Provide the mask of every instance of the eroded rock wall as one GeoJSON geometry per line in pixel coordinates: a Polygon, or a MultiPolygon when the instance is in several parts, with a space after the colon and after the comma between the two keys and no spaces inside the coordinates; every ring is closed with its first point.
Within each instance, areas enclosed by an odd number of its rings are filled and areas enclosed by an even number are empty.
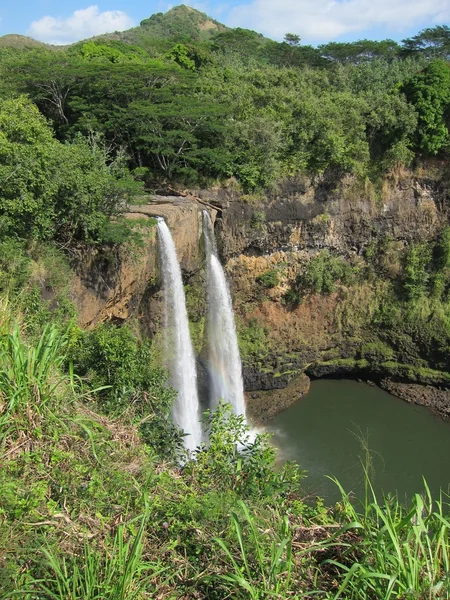
{"type": "MultiPolygon", "coordinates": [[[[233,297],[238,318],[249,326],[266,332],[266,336],[244,361],[244,375],[247,390],[277,390],[291,385],[305,373],[313,377],[338,376],[368,378],[403,383],[390,386],[399,395],[410,400],[412,392],[406,392],[407,381],[447,388],[450,383],[448,356],[434,349],[424,340],[378,331],[374,323],[377,293],[382,293],[384,282],[369,285],[364,283],[326,295],[307,295],[298,307],[285,301],[285,294],[301,269],[323,249],[358,266],[370,244],[389,238],[399,249],[413,242],[423,243],[434,239],[448,222],[448,196],[438,178],[420,177],[404,170],[377,189],[348,178],[333,186],[305,181],[290,181],[276,193],[263,198],[239,197],[234,192],[205,192],[203,197],[221,207],[216,226],[219,245],[232,285],[233,297]],[[266,290],[257,280],[266,273],[277,271],[278,284],[266,290]]],[[[423,403],[434,404],[430,394],[413,393],[414,398],[423,403]]],[[[397,273],[393,272],[389,276],[395,280],[397,273]]]]}
{"type": "MultiPolygon", "coordinates": [[[[162,196],[149,198],[149,203],[131,207],[128,216],[143,233],[144,246],[111,254],[102,250],[84,258],[77,266],[78,275],[73,287],[83,326],[90,326],[100,321],[137,319],[145,336],[154,335],[161,327],[162,314],[157,229],[153,219],[159,215],[165,218],[172,232],[186,283],[190,284],[190,317],[200,326],[204,313],[204,250],[202,238],[202,212],[206,202],[213,217],[219,250],[229,277],[239,329],[244,329],[250,351],[244,353],[244,378],[247,391],[307,388],[304,384],[295,386],[305,374],[318,377],[332,375],[374,377],[380,380],[390,376],[403,383],[410,381],[445,386],[449,384],[447,357],[429,355],[430,349],[408,338],[387,340],[394,356],[377,356],[370,352],[371,344],[387,341],[372,328],[375,303],[373,286],[364,284],[325,295],[308,295],[298,307],[285,302],[285,295],[302,266],[323,249],[356,265],[372,242],[388,238],[400,246],[434,239],[448,221],[448,196],[438,178],[421,177],[404,170],[378,188],[348,178],[338,182],[301,180],[288,180],[277,191],[262,197],[243,196],[232,189],[196,190],[190,198],[162,196]],[[280,279],[270,290],[258,284],[258,277],[275,269],[280,279]]],[[[404,393],[403,386],[390,386],[404,393]]]]}
{"type": "Polygon", "coordinates": [[[151,335],[158,330],[162,315],[162,298],[160,288],[160,271],[156,217],[164,217],[172,233],[182,269],[187,279],[195,274],[202,266],[201,246],[202,220],[201,214],[202,206],[195,201],[178,197],[151,197],[149,203],[137,206],[131,206],[126,216],[136,224],[135,228],[141,238],[141,243],[117,251],[104,248],[83,257],[76,265],[77,276],[72,287],[72,294],[78,306],[80,323],[84,328],[106,320],[123,321],[133,318],[138,319],[145,334],[151,335]]]}

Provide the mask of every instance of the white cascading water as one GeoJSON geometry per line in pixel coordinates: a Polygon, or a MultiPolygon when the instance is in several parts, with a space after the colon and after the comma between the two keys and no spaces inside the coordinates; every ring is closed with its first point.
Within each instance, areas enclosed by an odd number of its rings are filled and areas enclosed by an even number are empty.
{"type": "Polygon", "coordinates": [[[209,352],[210,400],[212,407],[217,406],[220,400],[224,400],[231,405],[236,414],[245,415],[245,405],[241,362],[236,332],[231,296],[225,274],[218,258],[212,222],[207,211],[203,211],[203,225],[205,241],[208,279],[208,306],[207,329],[209,352]]]}
{"type": "Polygon", "coordinates": [[[190,335],[181,271],[172,236],[168,227],[163,219],[158,218],[158,230],[160,243],[161,263],[165,301],[165,346],[166,356],[171,377],[171,383],[178,395],[173,408],[173,416],[177,425],[187,434],[184,438],[185,449],[192,451],[199,445],[202,439],[202,432],[199,417],[199,404],[197,388],[197,382],[196,363],[190,335]]]}

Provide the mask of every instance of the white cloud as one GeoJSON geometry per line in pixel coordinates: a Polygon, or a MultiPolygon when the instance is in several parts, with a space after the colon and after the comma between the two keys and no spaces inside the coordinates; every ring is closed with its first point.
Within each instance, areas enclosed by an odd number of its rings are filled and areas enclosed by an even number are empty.
{"type": "Polygon", "coordinates": [[[66,18],[58,17],[46,16],[32,23],[28,31],[29,35],[41,41],[54,44],[68,44],[83,39],[104,33],[126,30],[134,25],[133,21],[125,12],[116,10],[100,12],[98,6],[92,5],[85,9],[76,10],[72,15],[66,18]]]}
{"type": "Polygon", "coordinates": [[[388,35],[404,32],[417,25],[421,27],[423,23],[444,23],[450,21],[450,0],[275,0],[253,0],[248,4],[237,5],[231,12],[228,25],[247,27],[260,31],[272,37],[280,39],[288,32],[298,33],[304,42],[315,43],[330,41],[346,34],[362,34],[366,31],[381,28],[386,29],[388,35]]]}

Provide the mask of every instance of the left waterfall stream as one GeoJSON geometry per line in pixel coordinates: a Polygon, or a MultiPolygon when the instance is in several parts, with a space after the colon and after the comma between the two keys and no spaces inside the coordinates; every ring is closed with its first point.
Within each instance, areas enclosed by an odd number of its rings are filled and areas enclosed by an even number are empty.
{"type": "Polygon", "coordinates": [[[173,415],[175,423],[187,434],[184,438],[184,445],[187,450],[192,451],[198,447],[202,440],[202,430],[200,420],[196,365],[194,352],[190,336],[188,319],[180,265],[171,233],[163,218],[158,218],[158,230],[160,245],[161,266],[165,304],[165,327],[164,331],[165,355],[171,378],[171,383],[177,391],[177,396],[173,409],[173,415]]]}

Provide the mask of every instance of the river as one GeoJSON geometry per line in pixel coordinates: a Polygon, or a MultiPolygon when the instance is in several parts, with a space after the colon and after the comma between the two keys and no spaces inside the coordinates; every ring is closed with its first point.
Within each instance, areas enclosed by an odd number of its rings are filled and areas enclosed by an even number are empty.
{"type": "Polygon", "coordinates": [[[345,489],[360,498],[364,497],[364,480],[361,462],[366,460],[365,444],[369,448],[372,465],[371,477],[377,493],[397,493],[402,500],[414,493],[423,491],[422,475],[426,480],[436,498],[440,489],[450,493],[450,423],[444,422],[423,407],[408,404],[377,387],[354,381],[325,379],[312,382],[310,392],[286,410],[275,417],[268,428],[273,435],[273,443],[277,447],[281,458],[295,461],[309,473],[301,485],[306,492],[323,497],[327,504],[336,501],[340,496],[335,484],[328,479],[326,475],[337,477],[345,489]]]}

